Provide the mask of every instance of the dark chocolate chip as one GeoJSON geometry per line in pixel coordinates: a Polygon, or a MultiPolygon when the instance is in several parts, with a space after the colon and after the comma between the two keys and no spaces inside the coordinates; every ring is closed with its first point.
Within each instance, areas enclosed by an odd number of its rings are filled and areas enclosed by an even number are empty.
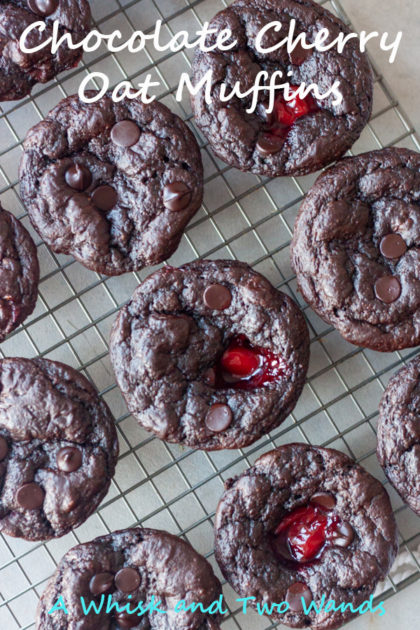
{"type": "Polygon", "coordinates": [[[397,300],[401,293],[401,286],[399,281],[397,277],[391,276],[385,276],[378,279],[375,283],[375,294],[378,299],[387,304],[389,304],[397,300]]]}
{"type": "Polygon", "coordinates": [[[216,403],[210,407],[205,420],[206,425],[211,431],[216,432],[221,432],[227,429],[231,423],[233,418],[232,411],[228,405],[224,404],[216,403]]]}
{"type": "Polygon", "coordinates": [[[285,137],[278,136],[266,133],[262,133],[259,137],[256,146],[257,151],[263,156],[266,156],[277,153],[281,150],[285,142],[285,137]]]}
{"type": "Polygon", "coordinates": [[[305,583],[297,582],[291,585],[288,589],[286,593],[285,600],[289,605],[290,609],[295,612],[303,612],[302,596],[306,606],[308,606],[312,600],[312,594],[310,590],[305,583]]]}
{"type": "Polygon", "coordinates": [[[27,509],[36,509],[42,506],[45,496],[45,492],[38,484],[34,482],[30,482],[23,485],[17,489],[16,495],[16,499],[18,503],[22,508],[27,509]]]}
{"type": "Polygon", "coordinates": [[[31,11],[37,14],[41,15],[45,17],[53,14],[57,9],[59,4],[59,0],[27,0],[27,5],[31,11]]]}
{"type": "Polygon", "coordinates": [[[403,238],[399,234],[393,233],[387,235],[383,237],[380,243],[380,250],[383,256],[387,258],[392,259],[400,258],[407,250],[407,246],[403,238]]]}
{"type": "Polygon", "coordinates": [[[6,439],[1,436],[0,437],[0,461],[4,460],[5,459],[7,455],[9,450],[8,448],[8,444],[6,440],[6,439]]]}
{"type": "Polygon", "coordinates": [[[92,175],[90,171],[86,166],[81,164],[75,163],[66,170],[65,176],[65,180],[68,185],[72,188],[79,191],[83,191],[87,189],[90,185],[92,181],[92,175]]]}
{"type": "Polygon", "coordinates": [[[166,208],[172,211],[179,211],[187,207],[191,200],[192,195],[191,191],[185,183],[181,182],[175,182],[165,186],[163,193],[163,203],[166,208]]]}
{"type": "Polygon", "coordinates": [[[124,120],[117,123],[112,127],[111,132],[111,140],[117,145],[123,147],[130,147],[136,144],[140,137],[141,133],[140,129],[136,123],[132,121],[128,120],[124,120]]]}
{"type": "Polygon", "coordinates": [[[92,577],[89,583],[89,589],[93,595],[99,595],[113,591],[114,583],[114,575],[109,572],[103,572],[97,574],[92,577]]]}
{"type": "Polygon", "coordinates": [[[300,40],[292,52],[289,55],[289,59],[292,65],[300,66],[307,60],[312,53],[312,49],[305,49],[302,45],[300,40]]]}
{"type": "Polygon", "coordinates": [[[125,593],[129,593],[137,589],[140,584],[141,579],[139,574],[137,570],[133,568],[128,567],[122,569],[118,571],[115,577],[115,584],[119,590],[125,593]]]}
{"type": "Polygon", "coordinates": [[[92,192],[91,199],[96,208],[102,211],[107,212],[113,209],[117,203],[118,199],[118,195],[114,188],[108,185],[102,185],[97,188],[92,192]]]}
{"type": "Polygon", "coordinates": [[[72,446],[68,446],[62,448],[58,451],[56,460],[57,462],[57,466],[61,471],[68,472],[73,472],[80,468],[82,464],[82,455],[81,450],[77,448],[72,446]]]}
{"type": "Polygon", "coordinates": [[[310,501],[315,504],[320,506],[326,510],[331,510],[335,508],[336,502],[334,497],[330,493],[319,492],[311,497],[310,501]]]}
{"type": "Polygon", "coordinates": [[[229,307],[231,303],[232,296],[230,290],[226,287],[222,285],[218,284],[214,284],[207,287],[204,292],[203,297],[204,302],[207,307],[211,309],[218,310],[223,310],[229,307]]]}
{"type": "Polygon", "coordinates": [[[332,541],[334,545],[345,548],[349,546],[352,542],[354,538],[354,531],[351,525],[347,522],[340,522],[332,534],[332,541]]]}
{"type": "Polygon", "coordinates": [[[133,628],[140,624],[140,618],[137,613],[130,614],[126,611],[122,611],[124,612],[117,613],[115,617],[116,621],[120,629],[133,628]]]}

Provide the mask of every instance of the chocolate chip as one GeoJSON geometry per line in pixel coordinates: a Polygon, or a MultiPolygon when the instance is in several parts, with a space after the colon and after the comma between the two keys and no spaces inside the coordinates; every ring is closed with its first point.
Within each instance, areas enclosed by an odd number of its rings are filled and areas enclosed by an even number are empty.
{"type": "Polygon", "coordinates": [[[285,138],[283,137],[270,134],[260,134],[256,146],[257,151],[263,156],[266,156],[277,153],[281,150],[285,142],[285,138]]]}
{"type": "Polygon", "coordinates": [[[134,613],[130,614],[126,611],[124,611],[116,614],[115,618],[119,627],[123,629],[129,628],[133,628],[138,625],[139,625],[140,621],[138,614],[134,613]]]}
{"type": "Polygon", "coordinates": [[[172,211],[179,211],[185,208],[190,203],[192,195],[191,191],[185,183],[181,182],[175,182],[165,186],[163,193],[163,203],[166,208],[172,211]]]}
{"type": "Polygon", "coordinates": [[[72,188],[79,191],[83,191],[87,189],[90,185],[92,181],[92,176],[90,170],[86,166],[81,164],[75,163],[66,170],[65,175],[65,180],[68,185],[72,188]]]}
{"type": "Polygon", "coordinates": [[[139,574],[137,570],[133,568],[127,567],[129,568],[124,568],[118,571],[115,577],[115,584],[119,590],[125,593],[129,593],[137,589],[140,584],[141,579],[139,574]]]}
{"type": "Polygon", "coordinates": [[[321,492],[312,496],[310,500],[313,503],[320,506],[328,511],[334,509],[336,503],[335,499],[332,495],[328,493],[321,492]]]}
{"type": "Polygon", "coordinates": [[[312,600],[312,594],[310,590],[305,583],[297,582],[291,585],[288,589],[286,593],[285,600],[289,605],[290,609],[295,612],[303,612],[302,597],[307,607],[312,600]]]}
{"type": "Polygon", "coordinates": [[[7,441],[6,440],[6,439],[1,436],[0,437],[0,461],[4,460],[5,459],[7,455],[9,450],[7,441]]]}
{"type": "Polygon", "coordinates": [[[331,539],[334,545],[345,548],[349,546],[352,542],[354,538],[354,531],[351,525],[347,522],[340,522],[337,526],[332,534],[331,539]]]}
{"type": "Polygon", "coordinates": [[[228,405],[216,403],[210,407],[205,420],[206,425],[211,431],[216,432],[221,432],[227,429],[231,423],[233,418],[232,411],[228,405]]]}
{"type": "Polygon", "coordinates": [[[30,482],[25,484],[18,488],[16,495],[16,499],[18,503],[22,508],[27,509],[35,509],[39,508],[43,504],[45,496],[45,492],[38,484],[34,482],[30,482]]]}
{"type": "Polygon", "coordinates": [[[289,55],[289,59],[292,65],[300,66],[308,59],[312,52],[312,50],[303,48],[300,40],[292,52],[289,55]]]}
{"type": "Polygon", "coordinates": [[[109,592],[113,590],[114,584],[114,575],[109,572],[103,572],[97,574],[92,577],[89,583],[89,589],[93,595],[100,595],[109,592]]]}
{"type": "Polygon", "coordinates": [[[91,199],[96,208],[102,211],[107,212],[113,209],[117,203],[118,199],[118,195],[114,188],[108,185],[102,185],[97,188],[92,192],[91,199]]]}
{"type": "Polygon", "coordinates": [[[68,472],[73,472],[80,468],[82,464],[82,454],[79,448],[68,446],[62,448],[58,451],[56,460],[57,462],[57,466],[61,471],[68,472]]]}
{"type": "Polygon", "coordinates": [[[375,283],[374,290],[375,288],[375,294],[378,299],[387,304],[389,304],[397,300],[401,293],[401,286],[399,281],[397,277],[391,276],[385,276],[378,279],[375,283]]]}
{"type": "Polygon", "coordinates": [[[203,299],[206,306],[211,309],[218,310],[223,310],[229,307],[231,303],[232,296],[230,290],[226,287],[222,285],[218,284],[214,284],[207,287],[203,295],[203,299]]]}
{"type": "Polygon", "coordinates": [[[141,133],[140,129],[136,123],[132,121],[128,120],[124,120],[115,124],[111,130],[111,140],[117,145],[123,147],[130,147],[134,145],[138,142],[141,133]]]}
{"type": "Polygon", "coordinates": [[[50,15],[54,13],[57,9],[59,4],[59,0],[27,0],[27,5],[31,11],[37,14],[41,15],[45,17],[50,15]]]}
{"type": "Polygon", "coordinates": [[[407,246],[403,238],[399,234],[393,233],[387,235],[383,237],[380,243],[380,250],[383,256],[387,258],[392,259],[400,258],[407,250],[407,246]]]}

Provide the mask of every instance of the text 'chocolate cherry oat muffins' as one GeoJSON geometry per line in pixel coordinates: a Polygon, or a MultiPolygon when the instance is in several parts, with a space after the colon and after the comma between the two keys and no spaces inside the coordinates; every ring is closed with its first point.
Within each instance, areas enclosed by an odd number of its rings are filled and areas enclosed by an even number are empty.
{"type": "Polygon", "coordinates": [[[285,294],[276,290],[264,277],[254,271],[245,263],[221,260],[217,261],[201,260],[179,268],[165,267],[148,277],[135,291],[130,301],[119,313],[111,334],[110,351],[117,382],[130,411],[143,427],[165,440],[203,449],[239,448],[250,444],[279,425],[294,408],[304,384],[309,354],[309,336],[304,318],[296,304],[285,294]]]}
{"type": "Polygon", "coordinates": [[[30,93],[36,82],[45,83],[61,72],[76,66],[82,58],[82,49],[71,50],[67,45],[60,46],[56,54],[52,54],[51,46],[47,46],[41,50],[30,53],[23,53],[19,45],[19,40],[25,29],[34,23],[40,21],[45,23],[45,31],[33,30],[26,39],[26,48],[34,48],[52,36],[53,24],[56,20],[59,25],[59,35],[70,34],[74,43],[79,43],[89,32],[91,17],[90,7],[87,0],[0,0],[0,101],[5,101],[21,99],[30,93]]]}
{"type": "MultiPolygon", "coordinates": [[[[261,40],[263,48],[273,47],[288,36],[291,19],[296,20],[295,37],[305,32],[308,43],[314,43],[317,32],[328,28],[329,36],[326,42],[331,43],[342,33],[349,33],[348,28],[325,8],[310,0],[237,0],[215,16],[209,25],[218,33],[229,28],[236,45],[232,50],[205,52],[197,50],[193,65],[193,82],[196,86],[211,70],[211,102],[207,103],[204,88],[191,98],[197,124],[209,141],[214,152],[227,163],[242,170],[268,176],[301,175],[315,171],[342,156],[358,138],[371,115],[373,84],[371,70],[366,56],[360,52],[358,40],[351,39],[340,53],[335,47],[328,51],[304,50],[300,45],[289,55],[285,45],[272,52],[259,52],[256,47],[256,38],[262,29],[272,22],[281,22],[281,31],[270,29],[261,40]],[[242,94],[254,87],[258,74],[265,70],[271,78],[276,71],[283,71],[283,77],[276,80],[277,84],[289,83],[293,94],[302,83],[318,85],[320,94],[326,94],[336,81],[340,81],[341,104],[333,104],[334,96],[316,100],[311,93],[303,99],[298,96],[286,102],[282,89],[277,95],[273,112],[267,114],[268,92],[260,92],[258,107],[252,114],[247,112],[251,104],[252,95],[242,99],[235,97],[226,102],[220,98],[221,84],[228,85],[228,95],[238,81],[242,94]]],[[[216,34],[207,37],[207,45],[215,44],[216,34]]]]}
{"type": "Polygon", "coordinates": [[[210,565],[204,557],[197,553],[189,543],[167,532],[149,529],[131,528],[100,537],[70,549],[62,559],[47,586],[38,606],[37,630],[73,630],[84,628],[107,630],[123,630],[127,628],[144,630],[220,630],[221,615],[217,613],[194,611],[175,611],[175,606],[184,599],[187,606],[199,602],[206,609],[221,596],[221,586],[210,565]],[[136,608],[140,601],[145,607],[151,603],[152,595],[163,613],[155,611],[139,616],[136,608]],[[92,601],[98,608],[101,601],[105,600],[98,614],[93,611],[85,615],[80,600],[82,596],[87,606],[92,601]],[[68,615],[61,610],[48,614],[61,595],[64,599],[68,615]],[[119,607],[105,613],[108,598],[119,607]],[[129,605],[131,613],[125,609],[129,605]]]}
{"type": "Polygon", "coordinates": [[[390,148],[344,159],[321,175],[306,196],[296,220],[291,248],[291,257],[300,290],[305,299],[321,318],[335,327],[345,339],[355,344],[379,351],[392,351],[420,345],[420,154],[404,149],[390,148]]]}
{"type": "Polygon", "coordinates": [[[420,354],[402,367],[391,379],[384,393],[381,401],[378,428],[378,445],[377,450],[378,458],[389,480],[406,503],[420,516],[420,354]]]}
{"type": "Polygon", "coordinates": [[[185,123],[160,102],[143,105],[139,99],[116,103],[107,95],[97,102],[86,104],[75,95],[62,100],[45,119],[30,130],[24,143],[24,152],[20,167],[21,195],[33,225],[43,239],[55,252],[70,254],[89,269],[109,275],[117,275],[161,262],[169,257],[177,247],[188,222],[201,205],[203,190],[203,172],[200,151],[194,136],[185,123]]]}
{"type": "Polygon", "coordinates": [[[6,358],[0,361],[0,532],[29,540],[43,540],[62,536],[83,523],[95,510],[107,492],[114,472],[118,453],[118,443],[114,420],[106,404],[84,376],[69,366],[45,359],[6,358]]]}
{"type": "Polygon", "coordinates": [[[369,599],[379,581],[385,578],[395,558],[397,550],[397,530],[388,495],[380,482],[346,455],[336,450],[295,443],[282,446],[260,457],[255,464],[241,475],[226,482],[226,489],[217,509],[215,520],[215,544],[216,558],[225,577],[241,597],[255,597],[250,606],[287,602],[290,608],[282,614],[274,609],[270,619],[294,627],[305,627],[321,630],[337,628],[354,616],[349,606],[343,611],[312,611],[306,614],[302,599],[308,607],[313,601],[318,608],[332,599],[336,605],[349,604],[355,609],[369,599]]]}
{"type": "Polygon", "coordinates": [[[19,220],[3,208],[0,203],[0,342],[23,322],[34,310],[38,296],[39,266],[36,247],[30,235],[19,220]]]}

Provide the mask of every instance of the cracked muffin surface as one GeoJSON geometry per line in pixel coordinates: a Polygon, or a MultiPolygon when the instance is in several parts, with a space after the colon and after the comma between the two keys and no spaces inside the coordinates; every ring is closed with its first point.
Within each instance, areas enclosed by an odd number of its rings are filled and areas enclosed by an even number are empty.
{"type": "Polygon", "coordinates": [[[389,480],[405,502],[420,516],[420,356],[416,356],[396,373],[391,379],[384,393],[381,401],[378,428],[378,445],[377,450],[378,458],[389,480]]]}
{"type": "Polygon", "coordinates": [[[28,95],[36,83],[45,83],[61,72],[76,67],[82,56],[82,49],[72,50],[64,44],[53,55],[50,45],[32,53],[23,53],[19,45],[21,35],[31,24],[42,21],[45,27],[43,31],[32,30],[25,40],[26,48],[33,48],[40,45],[52,36],[54,21],[59,23],[58,35],[70,34],[74,43],[79,43],[88,34],[91,20],[90,6],[87,0],[0,0],[0,101],[18,100],[28,95]]]}
{"type": "Polygon", "coordinates": [[[265,49],[272,47],[288,36],[291,19],[296,21],[295,36],[306,33],[308,43],[313,43],[320,29],[328,29],[329,35],[326,41],[331,44],[341,33],[350,33],[344,23],[312,0],[237,0],[217,14],[209,25],[217,31],[206,39],[207,46],[215,45],[217,34],[228,28],[233,35],[228,43],[236,41],[235,47],[228,51],[215,50],[210,52],[197,51],[193,63],[193,84],[197,85],[210,72],[211,103],[207,103],[205,88],[191,97],[196,122],[218,156],[227,163],[242,170],[268,176],[301,175],[313,172],[341,157],[359,137],[371,114],[373,86],[372,73],[366,56],[360,52],[357,40],[351,39],[340,54],[336,47],[328,51],[305,50],[299,45],[290,55],[285,45],[271,52],[262,52],[256,49],[256,37],[266,25],[275,22],[283,24],[280,31],[268,30],[260,41],[265,49]],[[336,81],[340,81],[341,103],[334,104],[334,94],[325,99],[300,98],[286,107],[279,88],[273,113],[267,115],[268,91],[259,93],[258,105],[253,113],[246,112],[252,102],[252,93],[244,98],[234,97],[227,101],[222,99],[222,83],[227,86],[227,95],[238,84],[243,95],[256,84],[257,76],[262,71],[268,73],[268,80],[276,71],[283,71],[283,76],[276,81],[276,85],[288,83],[294,87],[317,84],[320,94],[326,94],[336,81]]]}
{"type": "Polygon", "coordinates": [[[380,351],[392,351],[415,346],[420,343],[420,154],[406,149],[389,148],[342,160],[321,175],[308,193],[297,215],[291,249],[291,258],[301,294],[319,316],[336,328],[344,338],[352,343],[380,351]]]}
{"type": "Polygon", "coordinates": [[[161,262],[169,257],[177,247],[188,222],[200,206],[202,200],[203,174],[200,151],[193,135],[184,122],[161,103],[156,102],[146,105],[137,100],[114,103],[108,94],[97,102],[85,104],[75,95],[61,101],[44,120],[31,129],[26,136],[20,168],[21,195],[33,225],[45,242],[56,252],[70,254],[90,269],[108,275],[117,275],[161,262]]]}
{"type": "Polygon", "coordinates": [[[191,545],[180,538],[164,531],[139,528],[131,528],[100,537],[70,549],[61,560],[39,602],[36,627],[40,630],[77,630],[82,627],[105,630],[118,630],[128,628],[143,630],[220,630],[221,615],[217,613],[194,611],[175,611],[175,606],[184,599],[187,606],[199,602],[205,609],[218,599],[222,593],[220,583],[206,559],[195,551],[191,545]],[[98,606],[102,597],[109,598],[122,609],[129,604],[133,612],[140,601],[146,606],[151,604],[153,595],[160,612],[147,610],[142,617],[135,613],[127,614],[114,608],[107,614],[106,603],[98,614],[92,613],[85,615],[80,600],[82,596],[86,603],[93,601],[98,606]],[[64,599],[69,615],[61,611],[48,613],[61,595],[64,599]]]}
{"type": "Polygon", "coordinates": [[[30,235],[20,221],[0,205],[0,342],[23,322],[34,310],[38,296],[39,266],[36,247],[30,235]]]}
{"type": "Polygon", "coordinates": [[[356,608],[369,599],[379,581],[385,578],[395,558],[397,550],[397,530],[388,495],[380,482],[345,454],[335,450],[294,443],[285,445],[263,455],[244,473],[226,482],[225,491],[217,508],[215,520],[215,546],[216,558],[225,577],[241,597],[256,597],[250,605],[286,602],[291,606],[282,614],[274,610],[271,619],[293,627],[307,627],[319,630],[337,628],[354,616],[350,610],[334,612],[311,611],[306,615],[301,599],[308,605],[313,601],[319,607],[325,594],[325,603],[332,598],[337,604],[350,603],[356,608]]]}
{"type": "Polygon", "coordinates": [[[44,540],[62,536],[81,524],[92,514],[107,492],[114,472],[118,451],[118,443],[114,420],[105,402],[99,398],[94,388],[84,376],[69,366],[45,359],[6,358],[0,361],[0,529],[1,533],[32,540],[44,540]]]}
{"type": "Polygon", "coordinates": [[[117,382],[129,409],[142,426],[164,440],[210,450],[241,447],[252,443],[279,425],[294,408],[304,384],[309,359],[309,335],[303,315],[291,298],[276,289],[261,275],[242,262],[222,260],[200,260],[177,268],[165,267],[149,276],[136,290],[128,304],[120,311],[111,332],[110,353],[117,382]]]}

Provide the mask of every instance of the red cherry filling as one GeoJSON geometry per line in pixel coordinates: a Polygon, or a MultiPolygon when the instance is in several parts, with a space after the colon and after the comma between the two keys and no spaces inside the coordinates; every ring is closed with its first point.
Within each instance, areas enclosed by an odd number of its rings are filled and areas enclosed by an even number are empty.
{"type": "Polygon", "coordinates": [[[282,95],[279,95],[274,104],[274,109],[266,132],[276,136],[286,137],[291,128],[298,118],[305,116],[319,110],[314,98],[309,94],[303,98],[296,94],[297,86],[290,86],[291,93],[295,95],[292,100],[286,101],[282,95]]]}
{"type": "Polygon", "coordinates": [[[341,522],[339,518],[330,511],[317,504],[309,503],[309,505],[297,508],[284,517],[274,533],[273,546],[278,556],[287,562],[303,564],[319,559],[325,547],[329,545],[347,546],[353,541],[353,530],[349,524],[341,522]],[[340,543],[339,536],[345,527],[349,527],[349,534],[344,544],[340,543]]]}
{"type": "Polygon", "coordinates": [[[232,387],[242,389],[251,389],[263,386],[269,383],[278,381],[288,373],[289,369],[283,358],[267,349],[251,344],[243,334],[233,338],[214,369],[215,373],[214,386],[220,388],[232,387]]]}

